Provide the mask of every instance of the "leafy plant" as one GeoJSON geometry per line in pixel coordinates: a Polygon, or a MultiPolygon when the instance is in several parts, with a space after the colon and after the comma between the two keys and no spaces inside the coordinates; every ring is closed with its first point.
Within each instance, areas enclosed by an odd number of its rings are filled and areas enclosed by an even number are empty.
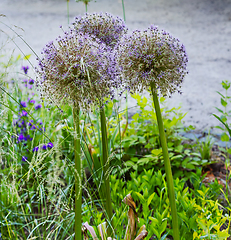
{"type": "MultiPolygon", "coordinates": [[[[217,93],[221,96],[220,101],[221,99],[221,105],[222,105],[224,109],[218,108],[216,106],[216,108],[221,114],[221,116],[220,117],[215,114],[212,115],[214,116],[222,123],[223,127],[217,126],[215,127],[217,128],[221,130],[222,130],[221,140],[225,142],[227,142],[230,140],[231,134],[231,130],[230,125],[228,122],[228,118],[231,117],[231,110],[229,110],[228,111],[227,106],[230,101],[231,96],[228,95],[228,90],[230,87],[230,85],[231,83],[226,80],[221,82],[222,86],[225,91],[225,95],[217,91],[217,93]],[[227,134],[228,131],[229,137],[227,134]]],[[[231,153],[231,150],[226,150],[230,153],[231,153]]]]}

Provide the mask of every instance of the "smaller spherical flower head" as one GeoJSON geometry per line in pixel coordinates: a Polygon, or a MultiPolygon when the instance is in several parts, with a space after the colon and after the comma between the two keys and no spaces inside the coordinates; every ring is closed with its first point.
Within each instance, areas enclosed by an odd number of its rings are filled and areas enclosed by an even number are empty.
{"type": "Polygon", "coordinates": [[[27,66],[22,66],[22,70],[23,70],[26,75],[28,72],[29,67],[27,66]]]}
{"type": "Polygon", "coordinates": [[[112,49],[101,43],[97,39],[93,39],[88,35],[78,32],[80,33],[68,32],[64,37],[59,39],[56,44],[52,42],[46,45],[43,52],[44,58],[39,63],[39,68],[37,72],[40,77],[38,80],[38,85],[41,90],[42,97],[52,100],[55,104],[59,105],[65,102],[66,103],[74,104],[86,110],[90,110],[91,104],[100,105],[104,100],[104,98],[114,97],[114,88],[119,87],[119,82],[117,64],[115,54],[112,49]]]}
{"type": "Polygon", "coordinates": [[[151,26],[148,30],[142,31],[136,30],[130,35],[125,36],[118,47],[119,63],[123,70],[123,74],[126,81],[127,89],[133,92],[137,91],[141,92],[146,89],[150,89],[150,84],[153,83],[160,91],[162,95],[170,95],[179,88],[186,74],[188,73],[186,69],[188,60],[184,45],[180,43],[179,39],[174,38],[168,33],[164,31],[160,31],[157,27],[151,26]]]}
{"type": "Polygon", "coordinates": [[[26,156],[22,156],[22,161],[26,162],[28,158],[26,156]]]}
{"type": "Polygon", "coordinates": [[[53,146],[53,142],[52,144],[51,142],[47,144],[47,148],[53,148],[54,144],[53,146]]]}
{"type": "Polygon", "coordinates": [[[95,13],[91,14],[87,13],[82,17],[77,17],[75,18],[75,22],[73,24],[75,31],[81,31],[88,34],[92,37],[96,37],[97,38],[102,42],[109,46],[113,47],[117,44],[121,37],[123,35],[127,33],[127,28],[125,25],[124,21],[119,17],[115,17],[112,15],[108,13],[95,13]]]}

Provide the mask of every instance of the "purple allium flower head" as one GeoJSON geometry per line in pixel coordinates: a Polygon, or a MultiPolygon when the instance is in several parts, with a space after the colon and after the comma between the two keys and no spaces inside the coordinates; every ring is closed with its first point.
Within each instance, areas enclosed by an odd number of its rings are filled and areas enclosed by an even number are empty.
{"type": "Polygon", "coordinates": [[[26,162],[28,158],[26,156],[22,156],[22,161],[26,162]]]}
{"type": "Polygon", "coordinates": [[[26,75],[28,72],[29,67],[27,66],[22,66],[22,70],[23,70],[26,75]]]}
{"type": "Polygon", "coordinates": [[[21,106],[25,108],[26,108],[26,102],[22,101],[21,102],[21,106]]]}
{"type": "Polygon", "coordinates": [[[47,148],[46,144],[45,146],[44,144],[42,147],[43,150],[46,150],[47,148]]]}
{"type": "Polygon", "coordinates": [[[73,24],[74,28],[77,32],[81,31],[88,34],[92,37],[94,38],[98,38],[99,40],[107,45],[112,47],[116,45],[120,39],[122,35],[126,34],[127,32],[127,27],[126,27],[124,22],[121,18],[112,16],[111,14],[107,13],[95,13],[91,14],[87,13],[82,17],[77,17],[75,18],[75,22],[73,24]]]}
{"type": "Polygon", "coordinates": [[[133,92],[138,91],[142,92],[144,90],[149,88],[152,82],[160,91],[162,95],[170,95],[174,92],[179,89],[182,82],[186,74],[188,73],[186,69],[188,60],[184,45],[181,44],[178,39],[174,38],[168,33],[164,31],[160,31],[157,27],[153,26],[144,31],[135,30],[132,34],[123,37],[118,48],[119,63],[123,70],[123,74],[126,80],[126,84],[128,89],[133,92]]]}
{"type": "Polygon", "coordinates": [[[42,107],[41,104],[39,104],[35,106],[35,110],[37,110],[41,108],[42,107]]]}
{"type": "Polygon", "coordinates": [[[34,84],[34,80],[33,79],[29,79],[29,84],[32,85],[34,84]]]}
{"type": "Polygon", "coordinates": [[[32,151],[34,152],[38,152],[39,148],[37,145],[36,147],[34,147],[32,151]]]}
{"type": "Polygon", "coordinates": [[[64,37],[57,40],[57,43],[51,42],[47,44],[43,51],[44,56],[39,63],[39,70],[37,69],[38,74],[40,77],[38,84],[41,90],[41,96],[51,99],[58,105],[62,102],[69,102],[85,109],[90,109],[91,104],[100,105],[102,106],[105,97],[114,97],[114,92],[113,88],[119,86],[118,69],[115,54],[113,50],[97,39],[93,39],[88,35],[81,32],[74,31],[66,32],[64,37]]]}

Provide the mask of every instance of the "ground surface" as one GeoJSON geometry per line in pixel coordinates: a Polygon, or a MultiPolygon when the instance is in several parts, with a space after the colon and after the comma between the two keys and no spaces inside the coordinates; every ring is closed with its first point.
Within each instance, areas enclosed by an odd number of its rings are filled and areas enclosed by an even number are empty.
{"type": "MultiPolygon", "coordinates": [[[[220,99],[216,91],[222,91],[221,85],[221,81],[226,79],[231,81],[231,0],[143,0],[124,0],[126,12],[126,23],[131,30],[138,29],[144,29],[153,24],[168,31],[175,37],[179,38],[184,44],[188,53],[189,59],[189,73],[184,82],[182,87],[183,95],[175,94],[169,101],[169,106],[177,106],[182,102],[182,112],[189,112],[185,118],[185,125],[193,124],[200,130],[204,130],[209,127],[217,125],[218,121],[210,114],[216,113],[215,106],[220,107],[220,99]]],[[[8,18],[0,18],[0,20],[12,26],[15,25],[24,29],[24,31],[17,29],[17,32],[21,34],[25,40],[38,55],[44,45],[51,40],[53,40],[62,33],[59,26],[67,27],[67,6],[65,0],[0,0],[0,13],[5,14],[8,18]]],[[[98,0],[95,2],[90,2],[88,9],[89,12],[108,12],[123,17],[121,0],[98,0]]],[[[70,22],[73,21],[74,16],[82,14],[86,11],[82,2],[77,3],[73,0],[70,0],[70,22]]],[[[27,54],[32,52],[21,40],[16,38],[17,45],[27,54]]],[[[12,36],[12,32],[0,23],[0,28],[12,36]]],[[[0,33],[0,43],[5,40],[5,35],[0,33]]],[[[7,46],[10,50],[16,46],[11,42],[7,46]]],[[[129,101],[131,107],[133,102],[129,101]]]]}

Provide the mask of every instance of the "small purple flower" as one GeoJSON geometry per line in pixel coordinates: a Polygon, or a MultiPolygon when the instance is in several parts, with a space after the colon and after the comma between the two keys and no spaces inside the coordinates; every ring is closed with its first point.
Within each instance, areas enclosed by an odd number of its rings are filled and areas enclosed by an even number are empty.
{"type": "Polygon", "coordinates": [[[34,147],[32,151],[34,152],[38,152],[39,148],[37,145],[36,147],[34,147]]]}
{"type": "Polygon", "coordinates": [[[35,106],[35,110],[37,110],[41,108],[42,106],[39,104],[35,106]]]}
{"type": "Polygon", "coordinates": [[[23,70],[26,75],[28,72],[29,67],[27,66],[22,66],[22,70],[23,70]]]}
{"type": "Polygon", "coordinates": [[[35,104],[35,100],[31,99],[30,102],[31,104],[35,104]]]}
{"type": "Polygon", "coordinates": [[[27,116],[28,113],[26,111],[22,110],[22,112],[21,116],[27,116]]]}
{"type": "Polygon", "coordinates": [[[32,85],[34,84],[34,80],[33,79],[29,79],[29,84],[32,85]]]}
{"type": "Polygon", "coordinates": [[[24,140],[24,135],[22,133],[18,136],[18,140],[19,142],[24,140]]]}
{"type": "Polygon", "coordinates": [[[53,143],[52,144],[51,142],[47,144],[48,149],[49,148],[52,148],[54,146],[53,143]]]}
{"type": "Polygon", "coordinates": [[[42,147],[43,150],[46,150],[47,148],[46,144],[45,146],[44,144],[42,147]]]}
{"type": "Polygon", "coordinates": [[[25,108],[26,108],[26,102],[22,101],[21,102],[21,106],[25,108]]]}
{"type": "Polygon", "coordinates": [[[28,158],[25,156],[23,156],[22,159],[22,161],[26,162],[28,158]]]}

